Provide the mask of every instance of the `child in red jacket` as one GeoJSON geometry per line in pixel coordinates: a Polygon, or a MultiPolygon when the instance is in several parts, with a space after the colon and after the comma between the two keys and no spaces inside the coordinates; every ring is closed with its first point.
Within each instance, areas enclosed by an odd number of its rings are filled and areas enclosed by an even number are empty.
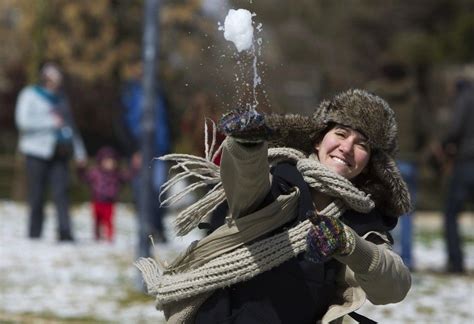
{"type": "Polygon", "coordinates": [[[94,225],[94,234],[97,241],[104,237],[109,242],[113,241],[114,235],[114,229],[113,220],[115,204],[119,196],[120,190],[124,184],[130,181],[136,171],[135,169],[123,170],[119,168],[119,156],[117,151],[110,147],[106,146],[101,148],[96,155],[96,165],[87,169],[84,165],[78,168],[79,177],[89,185],[92,197],[92,209],[95,222],[94,225]]]}

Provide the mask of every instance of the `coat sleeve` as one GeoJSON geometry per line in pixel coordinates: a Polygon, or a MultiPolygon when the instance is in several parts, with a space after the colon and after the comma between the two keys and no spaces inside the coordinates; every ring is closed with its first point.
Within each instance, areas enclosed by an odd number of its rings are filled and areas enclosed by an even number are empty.
{"type": "Polygon", "coordinates": [[[23,132],[35,132],[45,130],[54,129],[55,127],[54,118],[52,114],[44,114],[44,111],[38,110],[37,105],[35,101],[35,97],[31,88],[27,87],[20,92],[18,99],[16,104],[15,115],[16,124],[19,130],[23,132]]]}
{"type": "Polygon", "coordinates": [[[238,218],[254,211],[263,201],[270,189],[270,183],[268,157],[268,146],[266,142],[249,145],[242,144],[229,137],[224,141],[221,165],[221,178],[231,214],[233,218],[238,218]]]}
{"type": "Polygon", "coordinates": [[[346,279],[349,283],[353,280],[364,290],[369,301],[376,305],[380,305],[400,302],[405,298],[411,286],[411,277],[410,272],[401,259],[391,248],[387,241],[383,240],[384,236],[376,232],[370,232],[364,235],[365,239],[359,236],[351,229],[355,237],[356,247],[350,255],[334,257],[339,261],[347,265],[350,271],[346,271],[346,279]],[[378,244],[371,242],[370,238],[377,238],[378,244]]]}

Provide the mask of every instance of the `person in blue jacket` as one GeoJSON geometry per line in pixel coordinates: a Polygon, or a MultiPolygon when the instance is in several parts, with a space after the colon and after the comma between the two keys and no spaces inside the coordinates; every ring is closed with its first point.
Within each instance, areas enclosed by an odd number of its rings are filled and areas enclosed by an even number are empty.
{"type": "MultiPolygon", "coordinates": [[[[141,64],[137,64],[133,77],[125,82],[122,94],[122,122],[125,127],[126,134],[124,143],[125,143],[127,153],[136,164],[146,163],[152,167],[152,191],[151,208],[152,212],[151,217],[146,224],[139,224],[139,233],[138,256],[151,256],[151,249],[149,236],[153,235],[154,241],[162,243],[167,242],[163,221],[165,209],[160,207],[159,196],[161,185],[166,181],[168,169],[166,163],[156,159],[152,161],[142,161],[141,155],[139,150],[142,137],[142,122],[144,91],[141,80],[142,69],[141,64]]],[[[158,157],[167,154],[170,150],[170,136],[166,100],[163,93],[157,89],[156,94],[156,101],[154,115],[155,119],[154,136],[153,156],[158,157]]],[[[140,174],[132,180],[133,199],[136,205],[139,203],[141,186],[140,188],[140,174]]]]}

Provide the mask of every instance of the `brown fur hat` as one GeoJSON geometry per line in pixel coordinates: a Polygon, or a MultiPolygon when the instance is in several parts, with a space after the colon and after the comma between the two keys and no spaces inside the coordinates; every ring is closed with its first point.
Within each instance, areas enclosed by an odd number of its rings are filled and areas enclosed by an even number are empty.
{"type": "Polygon", "coordinates": [[[270,142],[273,147],[287,146],[301,150],[309,154],[314,152],[314,142],[322,137],[330,125],[337,124],[345,125],[362,133],[367,136],[372,152],[367,171],[356,178],[354,182],[359,188],[372,195],[377,207],[383,211],[393,216],[401,216],[410,210],[411,206],[409,194],[405,183],[402,178],[394,160],[398,146],[397,139],[397,128],[394,113],[385,100],[364,90],[352,89],[336,95],[331,101],[323,101],[316,109],[311,117],[291,114],[285,115],[279,115],[273,114],[266,117],[266,124],[275,131],[270,142]]]}

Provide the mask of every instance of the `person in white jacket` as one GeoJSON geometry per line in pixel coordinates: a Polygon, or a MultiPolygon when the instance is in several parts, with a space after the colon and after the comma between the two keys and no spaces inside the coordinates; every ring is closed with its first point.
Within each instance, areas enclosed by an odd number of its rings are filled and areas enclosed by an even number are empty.
{"type": "Polygon", "coordinates": [[[52,63],[46,63],[40,70],[40,84],[26,86],[19,94],[16,106],[15,117],[17,127],[19,131],[19,151],[25,155],[28,190],[28,200],[30,211],[28,234],[29,238],[41,238],[44,216],[44,206],[46,191],[49,183],[52,190],[52,198],[56,207],[58,223],[58,240],[63,241],[73,241],[72,228],[70,218],[68,197],[69,175],[68,165],[72,156],[80,164],[84,164],[87,158],[87,154],[82,140],[75,126],[67,99],[61,90],[63,79],[62,73],[58,66],[52,63]]]}

